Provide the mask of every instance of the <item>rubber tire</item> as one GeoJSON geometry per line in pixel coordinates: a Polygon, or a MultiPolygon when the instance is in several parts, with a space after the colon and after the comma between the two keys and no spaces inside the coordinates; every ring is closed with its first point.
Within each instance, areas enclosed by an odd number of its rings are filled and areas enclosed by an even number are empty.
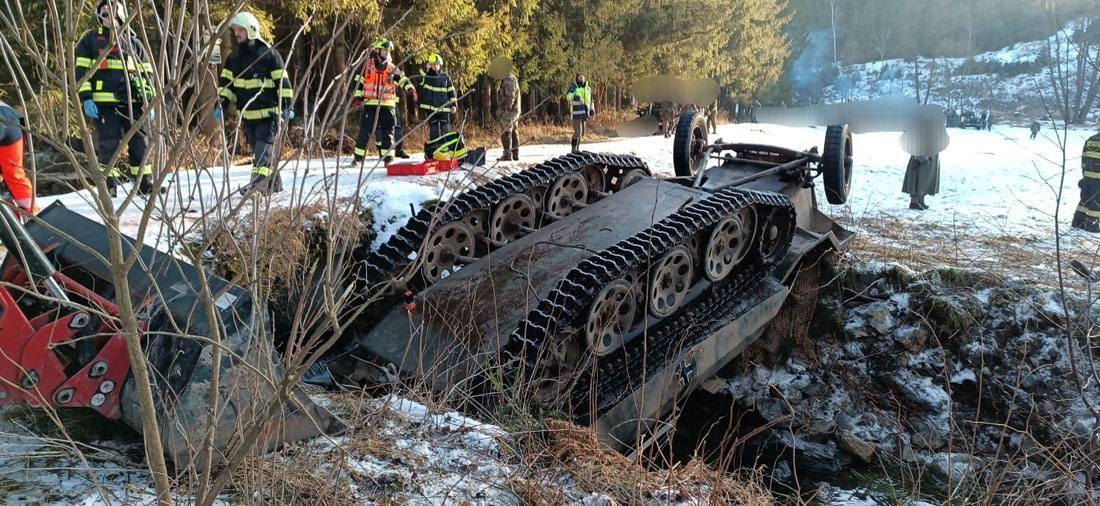
{"type": "Polygon", "coordinates": [[[827,128],[824,151],[821,164],[826,198],[831,205],[841,205],[846,203],[849,195],[851,182],[853,161],[852,156],[852,134],[847,124],[841,125],[832,125],[827,128]]]}
{"type": "Polygon", "coordinates": [[[698,111],[685,111],[680,115],[676,129],[673,148],[673,161],[676,175],[681,177],[694,176],[701,170],[705,169],[707,158],[692,160],[692,146],[693,134],[700,134],[704,144],[708,143],[707,137],[706,116],[698,111]]]}

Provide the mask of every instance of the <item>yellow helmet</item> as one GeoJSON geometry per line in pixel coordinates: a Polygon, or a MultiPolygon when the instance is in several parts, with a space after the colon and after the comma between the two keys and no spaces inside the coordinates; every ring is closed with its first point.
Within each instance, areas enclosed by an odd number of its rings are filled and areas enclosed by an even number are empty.
{"type": "Polygon", "coordinates": [[[444,59],[437,53],[433,53],[428,57],[427,62],[428,65],[437,65],[441,68],[444,64],[444,59]]]}
{"type": "Polygon", "coordinates": [[[392,51],[395,45],[389,40],[385,38],[377,38],[372,45],[372,49],[392,51]]]}

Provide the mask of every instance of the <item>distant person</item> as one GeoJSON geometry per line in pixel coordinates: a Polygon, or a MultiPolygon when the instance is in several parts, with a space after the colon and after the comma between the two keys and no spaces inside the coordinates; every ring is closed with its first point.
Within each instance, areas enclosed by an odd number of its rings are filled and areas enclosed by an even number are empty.
{"type": "Polygon", "coordinates": [[[763,105],[757,100],[753,100],[750,105],[749,110],[749,118],[751,123],[758,123],[757,116],[757,111],[763,105]]]}
{"type": "Polygon", "coordinates": [[[1030,125],[1030,140],[1036,140],[1039,133],[1041,129],[1041,124],[1037,121],[1033,121],[1030,125]]]}
{"type": "Polygon", "coordinates": [[[246,139],[253,153],[252,180],[239,191],[244,194],[254,191],[265,194],[283,191],[282,184],[277,165],[279,157],[276,151],[277,139],[280,131],[294,116],[292,105],[293,91],[283,58],[260,36],[260,21],[250,12],[240,12],[230,20],[229,26],[232,31],[235,48],[225,61],[219,80],[219,96],[223,98],[214,111],[215,119],[220,122],[231,105],[235,105],[241,119],[246,139]]]}
{"type": "Polygon", "coordinates": [[[362,110],[359,130],[354,150],[353,166],[360,166],[365,160],[369,143],[372,137],[385,165],[391,163],[395,157],[398,92],[398,86],[407,87],[406,91],[416,88],[407,79],[403,79],[404,75],[392,62],[393,42],[385,38],[378,38],[372,44],[360,75],[356,79],[357,85],[353,97],[352,109],[362,110]]]}
{"type": "Polygon", "coordinates": [[[717,134],[717,119],[719,107],[717,98],[708,107],[706,113],[707,113],[706,120],[707,128],[710,130],[711,134],[717,134]]]}
{"type": "Polygon", "coordinates": [[[11,106],[0,100],[0,174],[14,202],[22,209],[32,214],[38,213],[33,187],[25,172],[23,163],[24,153],[23,116],[11,106]]]}
{"type": "Polygon", "coordinates": [[[940,167],[938,154],[930,156],[911,156],[904,177],[902,191],[910,195],[910,202],[909,209],[925,211],[930,207],[924,202],[924,196],[938,194],[940,174],[940,167]]]}
{"type": "Polygon", "coordinates": [[[425,159],[432,159],[437,149],[441,147],[446,135],[452,131],[452,120],[457,111],[458,98],[457,91],[451,78],[443,69],[444,61],[441,55],[433,53],[429,57],[417,76],[411,78],[416,90],[414,94],[419,100],[419,112],[422,116],[420,121],[428,124],[428,142],[425,147],[425,159]]]}
{"type": "Polygon", "coordinates": [[[675,127],[677,108],[676,104],[670,101],[660,102],[659,127],[664,137],[667,138],[671,136],[675,127]]]}
{"type": "Polygon", "coordinates": [[[575,77],[575,81],[570,85],[565,98],[571,102],[571,112],[573,128],[573,136],[571,142],[571,152],[578,152],[580,143],[584,135],[587,120],[595,115],[592,98],[592,92],[583,74],[579,73],[575,77]]]}
{"type": "Polygon", "coordinates": [[[1088,139],[1085,143],[1082,156],[1082,164],[1083,176],[1079,184],[1081,191],[1081,200],[1072,220],[1072,227],[1093,233],[1100,232],[1100,132],[1088,139]]]}
{"type": "Polygon", "coordinates": [[[124,2],[100,0],[96,7],[98,26],[84,34],[75,49],[75,77],[81,85],[78,91],[85,115],[93,121],[98,139],[96,155],[112,196],[122,175],[116,167],[107,167],[125,139],[127,146],[127,160],[131,176],[137,181],[140,194],[148,194],[153,191],[152,167],[148,159],[147,144],[148,126],[139,122],[155,94],[151,81],[152,67],[136,34],[126,26],[127,12],[124,2]]]}
{"type": "Polygon", "coordinates": [[[505,77],[501,80],[499,94],[501,101],[498,119],[502,129],[501,138],[503,151],[500,161],[518,161],[519,144],[518,133],[518,121],[521,115],[521,97],[520,88],[517,77],[513,71],[509,71],[505,77]]]}
{"type": "Polygon", "coordinates": [[[986,119],[985,126],[986,131],[991,131],[993,124],[993,115],[991,111],[987,111],[986,115],[986,119]]]}

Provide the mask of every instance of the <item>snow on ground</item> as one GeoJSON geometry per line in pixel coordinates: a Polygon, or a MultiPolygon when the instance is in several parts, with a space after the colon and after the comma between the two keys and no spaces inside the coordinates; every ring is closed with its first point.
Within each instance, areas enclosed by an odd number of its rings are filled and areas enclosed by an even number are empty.
{"type": "MultiPolygon", "coordinates": [[[[851,198],[846,206],[824,206],[824,210],[861,234],[862,239],[883,249],[875,255],[912,254],[912,263],[946,263],[958,266],[994,267],[1009,264],[1023,274],[1041,278],[1052,272],[1057,192],[1063,190],[1063,202],[1057,214],[1064,234],[1063,247],[1089,264],[1100,241],[1067,229],[1079,196],[1080,153],[1089,130],[1070,130],[1067,135],[1064,179],[1057,133],[1047,129],[1033,142],[1026,128],[1003,126],[988,132],[950,129],[951,144],[941,155],[941,193],[926,200],[932,209],[922,212],[908,210],[908,199],[900,190],[908,157],[899,146],[899,133],[885,132],[855,135],[854,144],[856,162],[851,198]]],[[[489,167],[421,177],[387,177],[377,160],[368,159],[364,169],[348,167],[347,158],[286,161],[282,171],[287,189],[270,200],[272,206],[281,206],[358,195],[373,207],[379,234],[375,246],[389,237],[422,202],[435,198],[448,199],[455,191],[568,152],[564,145],[523,146],[520,162],[495,163],[500,151],[490,151],[489,167]]],[[[247,165],[177,173],[169,194],[161,197],[157,215],[197,218],[202,210],[222,204],[223,210],[240,202],[241,196],[224,197],[249,181],[247,165]]],[[[798,128],[761,124],[721,125],[718,136],[728,141],[762,143],[804,149],[823,144],[824,128],[798,128]]],[[[657,136],[613,140],[585,145],[585,150],[636,154],[648,162],[657,175],[672,175],[672,140],[657,136]]],[[[171,251],[177,232],[153,220],[145,240],[171,251]]],[[[68,207],[95,219],[95,212],[86,191],[59,197],[68,207]]],[[[126,233],[136,232],[141,210],[132,204],[120,218],[126,233]]]]}
{"type": "MultiPolygon", "coordinates": [[[[952,144],[941,156],[941,193],[928,199],[930,211],[910,211],[900,188],[908,156],[900,149],[897,133],[870,133],[855,136],[856,167],[849,204],[842,206],[824,206],[824,210],[860,233],[856,254],[875,258],[875,247],[909,250],[955,244],[954,264],[970,265],[982,261],[997,264],[1004,243],[1034,252],[1026,261],[1038,271],[1050,272],[1048,256],[1054,249],[1055,196],[1060,187],[1066,195],[1058,217],[1064,228],[1076,204],[1081,149],[1090,132],[1070,130],[1067,144],[1066,175],[1062,181],[1061,152],[1049,130],[1038,140],[1030,142],[1026,128],[998,127],[991,132],[951,130],[952,144]]],[[[489,151],[490,168],[421,177],[386,177],[381,169],[369,170],[378,160],[367,160],[367,171],[342,166],[334,159],[287,162],[283,169],[287,190],[271,199],[273,207],[358,195],[374,208],[381,241],[403,223],[413,207],[431,198],[448,198],[455,190],[568,152],[565,145],[524,146],[520,163],[494,163],[500,152],[489,151]]],[[[115,465],[126,460],[113,453],[97,453],[91,480],[81,464],[51,442],[24,440],[25,432],[1,426],[0,484],[8,486],[7,502],[32,502],[50,498],[75,503],[94,503],[102,498],[97,483],[115,500],[146,503],[151,497],[140,467],[115,465]],[[40,454],[60,458],[38,460],[40,454]]],[[[395,400],[404,420],[393,427],[425,426],[398,437],[400,448],[433,460],[434,433],[459,434],[446,443],[459,449],[440,458],[457,458],[447,464],[478,461],[485,452],[493,453],[492,439],[500,429],[478,425],[455,430],[441,428],[460,418],[455,415],[429,415],[395,400]]],[[[194,223],[202,210],[227,203],[236,205],[241,197],[223,198],[250,179],[247,165],[177,173],[171,191],[160,199],[157,216],[182,215],[194,223]]],[[[728,141],[763,143],[805,149],[822,143],[825,128],[794,128],[760,124],[722,125],[718,135],[728,141]]],[[[585,145],[586,150],[635,154],[645,159],[659,176],[672,175],[672,139],[645,136],[585,145]]],[[[478,468],[471,481],[450,482],[440,474],[440,490],[463,490],[477,501],[479,490],[497,489],[479,482],[503,477],[499,468],[478,468]]],[[[169,251],[178,236],[154,219],[145,240],[169,251]]],[[[97,216],[87,191],[58,197],[65,205],[93,219],[97,216]]],[[[1088,254],[1091,260],[1100,240],[1071,232],[1062,247],[1088,254]]],[[[365,458],[347,462],[349,472],[373,476],[387,465],[365,458]]],[[[124,231],[133,235],[137,229],[141,213],[132,205],[120,216],[124,231]]],[[[425,488],[424,495],[440,499],[434,488],[425,488]]]]}
{"type": "MultiPolygon", "coordinates": [[[[1066,24],[1060,31],[1043,40],[1022,42],[999,49],[974,55],[972,63],[965,58],[919,58],[922,80],[931,83],[931,103],[977,110],[992,109],[996,121],[1010,120],[1023,124],[1044,118],[1042,102],[1052,100],[1049,82],[1052,69],[1042,63],[1044,53],[1050,48],[1065,63],[1060,71],[1072,77],[1076,72],[1077,45],[1068,42],[1081,28],[1083,19],[1066,24]]],[[[822,98],[828,102],[862,101],[887,96],[913,96],[914,64],[901,58],[841,66],[836,82],[825,89],[822,98]]],[[[1090,114],[1094,120],[1100,117],[1100,104],[1096,104],[1090,114]]]]}

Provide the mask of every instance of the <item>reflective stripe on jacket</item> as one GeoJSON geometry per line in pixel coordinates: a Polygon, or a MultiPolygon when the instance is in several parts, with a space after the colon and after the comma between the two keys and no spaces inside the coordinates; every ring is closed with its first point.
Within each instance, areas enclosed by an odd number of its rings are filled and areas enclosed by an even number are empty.
{"type": "Polygon", "coordinates": [[[243,119],[253,121],[276,117],[285,109],[290,107],[293,96],[293,91],[284,62],[280,55],[263,40],[254,40],[238,45],[226,60],[219,81],[219,94],[227,107],[230,102],[236,105],[243,119]]]}
{"type": "Polygon", "coordinates": [[[449,112],[452,108],[457,106],[457,92],[451,79],[448,74],[442,72],[430,73],[421,70],[419,75],[413,77],[413,83],[416,87],[419,97],[419,108],[432,112],[449,112]]]}
{"type": "Polygon", "coordinates": [[[592,109],[592,95],[591,90],[587,83],[583,86],[579,86],[574,82],[570,87],[566,97],[572,103],[572,116],[576,119],[586,119],[591,115],[592,109]]]}
{"type": "Polygon", "coordinates": [[[152,66],[146,61],[143,48],[134,34],[127,31],[120,40],[113,40],[111,30],[101,26],[97,29],[87,32],[80,40],[75,50],[75,75],[78,82],[87,77],[78,90],[81,100],[92,100],[98,103],[144,102],[156,96],[152,83],[152,66]]]}
{"type": "Polygon", "coordinates": [[[398,102],[397,88],[399,84],[407,90],[412,89],[412,83],[405,79],[398,68],[388,62],[385,67],[380,69],[374,64],[373,60],[369,59],[365,63],[363,73],[357,77],[358,85],[353,97],[362,100],[365,106],[395,107],[398,102]]]}

